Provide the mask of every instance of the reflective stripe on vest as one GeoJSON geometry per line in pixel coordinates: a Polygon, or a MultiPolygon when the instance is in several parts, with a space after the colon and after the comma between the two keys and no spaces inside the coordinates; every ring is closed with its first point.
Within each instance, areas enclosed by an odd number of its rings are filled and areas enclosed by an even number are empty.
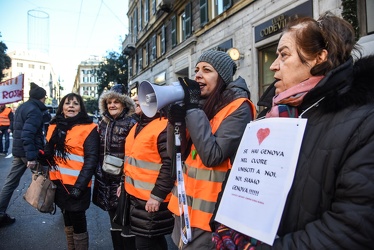
{"type": "MultiPolygon", "coordinates": [[[[230,159],[228,158],[218,165],[210,168],[204,166],[200,157],[198,154],[193,159],[192,154],[193,150],[196,150],[194,145],[192,145],[191,150],[183,166],[184,178],[188,204],[189,214],[191,223],[191,227],[195,227],[207,231],[211,231],[209,224],[214,211],[219,192],[221,191],[222,183],[224,181],[226,173],[231,167],[230,159]]],[[[210,121],[213,135],[216,132],[223,120],[233,113],[236,110],[246,101],[251,107],[252,113],[255,109],[253,104],[246,98],[239,98],[229,104],[217,113],[210,121]]],[[[177,215],[179,215],[178,201],[177,186],[174,186],[168,208],[172,212],[177,215]]]]}
{"type": "Polygon", "coordinates": [[[8,107],[7,107],[3,110],[4,111],[0,113],[0,126],[10,126],[10,122],[9,115],[11,111],[12,110],[8,107]]]}
{"type": "MultiPolygon", "coordinates": [[[[67,147],[71,147],[71,152],[67,154],[67,158],[65,163],[62,158],[55,156],[55,160],[58,170],[50,170],[50,180],[61,180],[63,184],[74,185],[77,179],[84,164],[84,150],[83,146],[86,139],[93,129],[97,129],[97,125],[94,123],[91,124],[80,124],[75,126],[70,130],[67,131],[65,142],[67,147]]],[[[47,141],[49,141],[56,127],[56,124],[51,124],[48,129],[46,137],[47,141]]],[[[90,187],[92,181],[90,181],[87,187],[90,187]]]]}
{"type": "MultiPolygon", "coordinates": [[[[158,118],[148,124],[139,132],[135,139],[135,133],[137,125],[133,126],[126,138],[125,149],[125,165],[124,169],[125,179],[125,188],[128,193],[142,200],[148,200],[157,180],[162,163],[162,160],[158,152],[157,141],[159,135],[167,126],[167,119],[163,118],[161,120],[158,118]]],[[[165,200],[167,202],[170,198],[171,194],[169,194],[165,200]]]]}

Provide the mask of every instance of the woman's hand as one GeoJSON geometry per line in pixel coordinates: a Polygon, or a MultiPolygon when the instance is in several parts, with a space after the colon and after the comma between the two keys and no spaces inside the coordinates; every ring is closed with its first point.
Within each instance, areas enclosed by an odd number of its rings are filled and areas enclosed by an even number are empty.
{"type": "Polygon", "coordinates": [[[185,93],[184,102],[186,109],[187,110],[195,108],[198,108],[201,93],[199,84],[197,82],[186,77],[182,79],[180,76],[178,79],[185,93]]]}
{"type": "Polygon", "coordinates": [[[149,198],[149,199],[146,204],[145,206],[145,210],[148,212],[157,212],[159,210],[160,202],[152,198],[149,198]]]}

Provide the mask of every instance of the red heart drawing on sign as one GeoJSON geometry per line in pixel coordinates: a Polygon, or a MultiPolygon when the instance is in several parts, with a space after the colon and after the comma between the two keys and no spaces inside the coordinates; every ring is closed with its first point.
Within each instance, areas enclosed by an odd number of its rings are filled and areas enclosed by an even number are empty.
{"type": "Polygon", "coordinates": [[[257,133],[257,137],[259,142],[259,146],[263,141],[270,133],[270,129],[268,128],[262,128],[260,129],[259,129],[257,133]]]}

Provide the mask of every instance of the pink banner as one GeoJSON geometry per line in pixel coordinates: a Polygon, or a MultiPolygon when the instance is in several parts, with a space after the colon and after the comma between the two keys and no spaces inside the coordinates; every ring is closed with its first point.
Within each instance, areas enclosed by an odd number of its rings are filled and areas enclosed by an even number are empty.
{"type": "Polygon", "coordinates": [[[24,74],[22,74],[18,76],[0,83],[0,104],[7,104],[17,102],[22,100],[23,98],[24,75],[24,74]]]}

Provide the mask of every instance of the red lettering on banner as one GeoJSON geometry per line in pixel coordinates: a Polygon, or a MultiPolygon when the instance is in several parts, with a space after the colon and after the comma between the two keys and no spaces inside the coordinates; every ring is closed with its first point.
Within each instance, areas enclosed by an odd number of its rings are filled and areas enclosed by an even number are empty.
{"type": "Polygon", "coordinates": [[[2,95],[3,93],[2,99],[10,99],[16,97],[22,97],[23,91],[17,90],[13,90],[15,91],[3,91],[2,95]]]}

